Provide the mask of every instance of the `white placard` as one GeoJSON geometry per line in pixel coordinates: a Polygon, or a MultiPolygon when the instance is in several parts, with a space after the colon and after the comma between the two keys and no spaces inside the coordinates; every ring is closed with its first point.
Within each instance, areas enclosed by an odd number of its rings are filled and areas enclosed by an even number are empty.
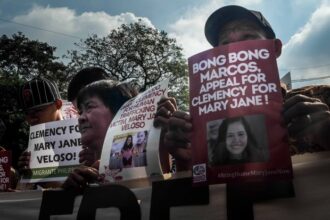
{"type": "Polygon", "coordinates": [[[79,153],[82,149],[81,145],[81,135],[79,131],[77,118],[58,121],[50,122],[33,126],[30,127],[28,151],[32,152],[31,153],[30,168],[32,172],[32,176],[24,177],[22,178],[22,182],[28,182],[32,183],[50,181],[64,181],[69,173],[79,164],[79,153]]]}
{"type": "Polygon", "coordinates": [[[102,150],[100,166],[99,170],[100,174],[105,176],[106,182],[111,182],[149,177],[155,175],[162,175],[161,166],[159,160],[159,146],[160,130],[153,127],[153,122],[157,108],[157,104],[161,97],[167,95],[168,87],[168,80],[165,80],[154,86],[125,103],[116,114],[108,129],[102,150]],[[127,148],[123,148],[126,139],[131,139],[132,145],[128,144],[127,148]]]}

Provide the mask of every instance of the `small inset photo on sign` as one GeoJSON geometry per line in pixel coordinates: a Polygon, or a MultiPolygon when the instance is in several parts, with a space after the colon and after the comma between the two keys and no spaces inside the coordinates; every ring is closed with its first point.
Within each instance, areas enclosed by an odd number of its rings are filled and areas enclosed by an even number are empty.
{"type": "Polygon", "coordinates": [[[208,160],[210,166],[217,166],[221,165],[234,164],[258,162],[266,162],[269,158],[269,152],[267,138],[267,130],[265,124],[264,116],[260,114],[261,115],[244,115],[246,116],[228,118],[211,121],[207,123],[208,149],[208,160]]]}
{"type": "Polygon", "coordinates": [[[146,145],[147,147],[148,133],[150,133],[146,130],[132,133],[128,133],[115,136],[113,140],[112,149],[110,155],[110,169],[118,169],[125,168],[140,167],[147,166],[147,159],[146,155],[147,150],[146,145]]]}

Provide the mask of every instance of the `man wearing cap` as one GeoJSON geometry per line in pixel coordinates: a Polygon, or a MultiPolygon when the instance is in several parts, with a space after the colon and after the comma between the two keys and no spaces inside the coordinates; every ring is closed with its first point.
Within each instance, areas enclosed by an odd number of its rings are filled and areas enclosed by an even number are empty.
{"type": "Polygon", "coordinates": [[[35,78],[30,81],[26,82],[20,89],[20,98],[22,105],[24,112],[25,110],[26,119],[27,123],[31,126],[38,124],[43,123],[60,120],[64,119],[61,112],[62,102],[57,86],[49,80],[40,78],[35,78]]]}
{"type": "MultiPolygon", "coordinates": [[[[260,12],[246,9],[246,8],[234,5],[230,5],[221,8],[212,13],[207,20],[205,26],[205,32],[206,38],[213,47],[246,40],[251,40],[274,39],[274,44],[275,52],[277,57],[281,56],[282,43],[276,36],[271,26],[260,12]]],[[[304,135],[304,129],[309,126],[313,127],[314,137],[314,142],[326,149],[330,147],[330,140],[327,127],[330,127],[330,114],[328,106],[317,99],[301,95],[297,95],[285,101],[283,111],[284,120],[287,124],[289,132],[291,136],[304,135]]],[[[164,142],[172,155],[181,163],[186,164],[185,168],[190,167],[191,162],[190,141],[191,131],[193,130],[190,115],[184,112],[176,111],[171,115],[162,115],[158,112],[168,112],[161,109],[157,112],[163,117],[168,119],[169,128],[165,135],[164,142]]]]}
{"type": "Polygon", "coordinates": [[[212,13],[206,22],[205,27],[205,35],[210,44],[214,47],[231,43],[239,41],[249,40],[264,39],[276,39],[276,43],[280,43],[279,42],[272,28],[268,22],[263,16],[260,12],[251,10],[239,6],[233,5],[229,5],[221,8],[212,13]]]}
{"type": "MultiPolygon", "coordinates": [[[[19,96],[21,104],[24,111],[27,123],[31,126],[43,123],[54,121],[62,120],[63,118],[61,110],[62,105],[62,101],[56,84],[44,78],[35,78],[21,85],[19,96]]],[[[26,151],[19,157],[18,164],[18,169],[21,174],[25,173],[30,172],[29,165],[30,157],[31,153],[26,151]]]]}

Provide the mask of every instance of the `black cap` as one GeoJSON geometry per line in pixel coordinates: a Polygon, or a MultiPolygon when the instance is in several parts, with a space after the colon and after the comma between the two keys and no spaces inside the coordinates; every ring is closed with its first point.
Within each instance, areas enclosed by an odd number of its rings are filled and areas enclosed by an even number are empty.
{"type": "Polygon", "coordinates": [[[249,10],[243,7],[235,5],[231,5],[220,8],[211,14],[207,20],[205,26],[205,35],[209,43],[214,47],[218,46],[219,34],[223,26],[229,22],[240,19],[246,19],[254,22],[260,26],[266,33],[268,38],[273,39],[275,38],[275,34],[271,26],[265,18],[261,13],[257,11],[249,10]]]}
{"type": "Polygon", "coordinates": [[[35,78],[31,80],[22,85],[20,89],[20,99],[22,106],[24,110],[30,110],[39,107],[47,105],[53,103],[58,99],[61,99],[58,89],[55,83],[52,82],[44,78],[35,78]]]}
{"type": "Polygon", "coordinates": [[[88,67],[81,70],[73,77],[68,86],[68,99],[69,101],[73,101],[77,96],[80,90],[85,86],[93,82],[100,80],[109,79],[108,75],[105,71],[105,70],[99,67],[88,67]]]}

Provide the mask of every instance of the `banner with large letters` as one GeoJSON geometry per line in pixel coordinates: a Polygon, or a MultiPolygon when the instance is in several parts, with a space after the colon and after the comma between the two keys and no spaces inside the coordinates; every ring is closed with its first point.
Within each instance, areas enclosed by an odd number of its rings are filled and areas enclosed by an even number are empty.
{"type": "Polygon", "coordinates": [[[191,141],[192,147],[194,183],[199,184],[231,182],[275,180],[292,178],[291,158],[289,152],[287,128],[283,125],[283,118],[281,114],[283,101],[276,60],[275,40],[252,40],[250,41],[238,42],[220,46],[197,54],[188,59],[190,84],[190,112],[193,119],[193,127],[200,129],[195,129],[191,141]]]}
{"type": "Polygon", "coordinates": [[[54,181],[64,181],[70,172],[79,165],[79,153],[82,148],[81,139],[81,135],[79,131],[78,122],[77,118],[51,122],[32,126],[30,128],[28,149],[31,153],[30,167],[31,171],[30,175],[23,176],[21,182],[24,183],[30,183],[54,181]]]}

